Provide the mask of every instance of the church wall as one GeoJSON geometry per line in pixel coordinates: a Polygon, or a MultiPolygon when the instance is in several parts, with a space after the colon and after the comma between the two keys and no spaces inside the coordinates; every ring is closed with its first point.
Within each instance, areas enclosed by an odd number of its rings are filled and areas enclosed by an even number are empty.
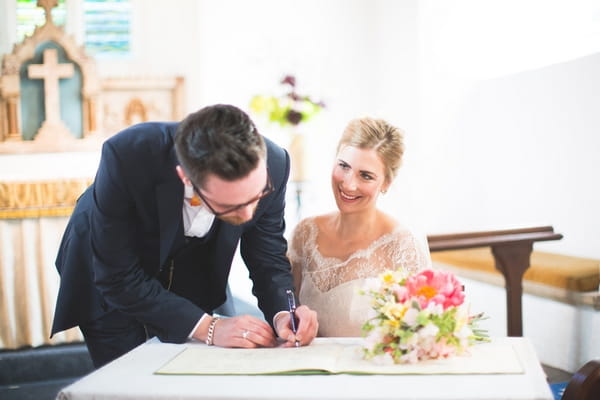
{"type": "MultiPolygon", "coordinates": [[[[446,128],[455,139],[448,157],[460,175],[455,187],[464,195],[464,205],[458,205],[456,209],[468,210],[474,224],[491,226],[528,224],[533,225],[553,225],[557,231],[564,234],[564,239],[558,242],[539,245],[550,251],[599,258],[600,218],[596,200],[600,195],[600,187],[592,183],[599,179],[595,156],[600,149],[600,140],[597,134],[600,124],[600,116],[597,111],[600,100],[600,53],[583,58],[505,77],[479,82],[471,87],[465,95],[453,125],[446,128]]],[[[442,219],[451,223],[452,217],[442,219]]]]}
{"type": "Polygon", "coordinates": [[[445,232],[526,226],[551,225],[565,237],[562,241],[536,244],[537,249],[592,258],[600,258],[600,213],[595,203],[600,194],[600,188],[594,183],[597,179],[596,155],[600,149],[598,105],[600,89],[600,32],[596,29],[599,4],[576,2],[571,5],[535,1],[496,3],[492,8],[475,1],[454,1],[441,8],[438,3],[425,1],[419,7],[420,61],[420,137],[422,141],[419,168],[422,173],[421,193],[425,194],[423,205],[427,212],[418,211],[428,232],[445,232]]]}

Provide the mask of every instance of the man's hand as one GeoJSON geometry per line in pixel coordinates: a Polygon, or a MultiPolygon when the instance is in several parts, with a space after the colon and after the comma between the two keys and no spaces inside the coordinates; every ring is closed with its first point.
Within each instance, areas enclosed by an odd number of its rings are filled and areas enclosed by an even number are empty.
{"type": "MultiPolygon", "coordinates": [[[[222,347],[250,348],[263,347],[273,347],[277,345],[277,339],[270,325],[264,321],[255,317],[248,315],[244,315],[227,318],[222,318],[217,321],[214,327],[213,338],[213,344],[222,347]]],[[[194,333],[194,338],[204,341],[207,335],[207,324],[201,324],[194,333]]]]}
{"type": "Polygon", "coordinates": [[[275,327],[279,337],[286,340],[285,347],[294,347],[297,340],[302,345],[306,345],[310,344],[317,334],[318,330],[318,326],[317,313],[305,305],[301,305],[296,309],[295,314],[297,318],[297,332],[294,336],[291,326],[290,314],[286,312],[282,313],[280,317],[275,320],[275,327]]]}

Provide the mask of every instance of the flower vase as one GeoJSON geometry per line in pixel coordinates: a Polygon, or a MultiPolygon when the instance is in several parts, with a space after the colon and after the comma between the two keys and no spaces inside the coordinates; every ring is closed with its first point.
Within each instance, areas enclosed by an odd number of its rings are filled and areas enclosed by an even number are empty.
{"type": "Polygon", "coordinates": [[[306,181],[305,158],[305,135],[297,132],[293,132],[290,138],[289,151],[291,159],[291,172],[290,181],[296,183],[300,183],[306,181]]]}
{"type": "Polygon", "coordinates": [[[300,221],[302,214],[302,200],[303,184],[306,180],[305,161],[305,135],[297,132],[291,132],[290,141],[288,146],[288,150],[290,154],[291,164],[290,178],[289,180],[292,185],[295,194],[296,206],[296,220],[300,221]]]}

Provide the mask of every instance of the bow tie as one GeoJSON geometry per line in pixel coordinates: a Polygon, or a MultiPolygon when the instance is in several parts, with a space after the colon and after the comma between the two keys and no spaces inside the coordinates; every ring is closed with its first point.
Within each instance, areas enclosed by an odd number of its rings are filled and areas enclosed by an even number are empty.
{"type": "Polygon", "coordinates": [[[202,205],[202,201],[199,196],[198,196],[195,192],[190,200],[190,205],[193,206],[198,206],[202,205]]]}

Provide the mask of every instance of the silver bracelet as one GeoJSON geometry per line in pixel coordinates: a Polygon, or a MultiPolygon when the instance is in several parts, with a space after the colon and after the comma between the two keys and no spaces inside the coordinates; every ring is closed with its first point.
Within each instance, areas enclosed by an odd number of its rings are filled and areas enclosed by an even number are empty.
{"type": "Polygon", "coordinates": [[[214,344],[213,341],[214,332],[215,326],[218,321],[221,318],[217,316],[213,317],[208,328],[207,338],[205,342],[207,345],[211,346],[214,344]]]}

